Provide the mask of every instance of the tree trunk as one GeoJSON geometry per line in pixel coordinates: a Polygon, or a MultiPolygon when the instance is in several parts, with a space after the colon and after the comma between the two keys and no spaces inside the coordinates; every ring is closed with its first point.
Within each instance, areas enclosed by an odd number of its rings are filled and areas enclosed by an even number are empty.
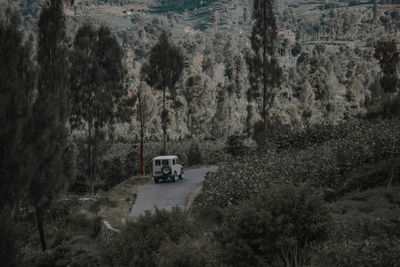
{"type": "MultiPolygon", "coordinates": [[[[267,127],[267,112],[266,108],[267,102],[266,96],[267,98],[267,81],[268,77],[267,68],[267,40],[263,40],[263,91],[263,103],[262,107],[263,125],[263,130],[265,134],[267,127]]],[[[267,5],[265,0],[263,3],[263,18],[264,30],[268,29],[267,28],[267,5]]]]}
{"type": "Polygon", "coordinates": [[[93,194],[94,194],[94,178],[92,170],[93,170],[93,143],[92,130],[93,132],[92,126],[92,122],[93,121],[89,120],[88,131],[88,169],[90,193],[93,194]]]}
{"type": "Polygon", "coordinates": [[[35,209],[36,214],[38,231],[39,231],[40,240],[42,248],[43,251],[47,250],[47,245],[45,237],[44,229],[43,224],[43,216],[41,208],[40,208],[36,206],[35,209]]]}
{"type": "Polygon", "coordinates": [[[93,195],[95,191],[94,188],[94,184],[96,172],[97,153],[97,147],[98,139],[97,141],[98,133],[98,127],[99,126],[95,125],[94,140],[93,144],[92,161],[92,193],[93,195]]]}
{"type": "Polygon", "coordinates": [[[166,148],[166,144],[167,126],[167,120],[166,115],[167,117],[166,106],[166,95],[165,97],[166,92],[164,91],[166,90],[164,87],[163,92],[163,112],[164,114],[162,120],[163,138],[163,153],[165,154],[167,153],[166,148]]]}
{"type": "Polygon", "coordinates": [[[140,125],[141,128],[140,133],[141,140],[140,147],[141,166],[142,174],[144,177],[146,174],[145,170],[144,157],[144,124],[142,108],[141,103],[141,95],[139,95],[138,100],[139,107],[140,125]]]}

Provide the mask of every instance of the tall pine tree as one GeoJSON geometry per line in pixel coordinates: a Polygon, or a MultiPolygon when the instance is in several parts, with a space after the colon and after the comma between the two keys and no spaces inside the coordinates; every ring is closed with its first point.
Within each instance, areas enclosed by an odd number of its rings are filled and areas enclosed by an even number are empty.
{"type": "Polygon", "coordinates": [[[71,70],[70,75],[72,95],[71,94],[72,110],[72,117],[71,122],[74,127],[82,127],[87,129],[86,147],[87,155],[87,172],[89,179],[91,193],[94,193],[94,185],[96,173],[96,164],[99,153],[99,144],[105,137],[104,131],[106,126],[109,126],[116,121],[129,121],[131,113],[131,99],[127,97],[128,93],[125,83],[126,79],[127,71],[123,63],[124,53],[116,38],[111,32],[109,28],[102,26],[97,30],[93,28],[89,23],[79,28],[74,40],[71,61],[71,70]]]}
{"type": "Polygon", "coordinates": [[[16,17],[12,17],[4,21],[0,21],[0,115],[0,151],[0,213],[5,205],[12,206],[24,195],[30,182],[31,155],[28,140],[30,133],[28,129],[29,125],[32,106],[32,99],[35,82],[35,71],[31,53],[31,43],[23,43],[23,35],[18,26],[18,22],[16,17]]]}
{"type": "Polygon", "coordinates": [[[172,45],[166,32],[162,32],[157,43],[151,50],[147,62],[143,64],[141,71],[145,81],[152,87],[163,92],[163,107],[161,115],[163,135],[163,154],[167,153],[166,147],[167,131],[169,119],[166,103],[166,91],[169,90],[173,92],[175,85],[182,74],[184,67],[184,58],[179,47],[172,45]]]}
{"type": "Polygon", "coordinates": [[[254,16],[255,20],[252,31],[251,37],[252,53],[248,54],[247,60],[249,71],[249,81],[251,86],[248,92],[248,100],[250,104],[248,108],[248,130],[251,135],[254,125],[252,120],[255,110],[252,104],[261,98],[261,114],[263,122],[263,132],[265,133],[268,122],[269,112],[272,107],[277,91],[277,87],[280,85],[282,73],[276,57],[275,41],[277,36],[277,32],[276,19],[273,10],[274,0],[254,0],[254,16]]]}
{"type": "Polygon", "coordinates": [[[16,240],[17,232],[14,227],[12,214],[15,212],[15,208],[24,197],[30,182],[30,173],[32,165],[32,155],[28,141],[30,135],[29,126],[32,103],[32,98],[35,81],[35,73],[34,66],[31,54],[31,44],[23,42],[23,35],[18,26],[18,22],[16,17],[10,17],[4,21],[0,20],[0,128],[0,241],[0,261],[3,266],[16,266],[17,252],[16,240]]]}
{"type": "Polygon", "coordinates": [[[38,22],[38,30],[37,59],[39,70],[36,99],[33,109],[33,120],[34,124],[32,144],[34,155],[33,163],[35,167],[30,188],[30,200],[36,211],[37,223],[42,249],[46,250],[47,246],[43,224],[45,211],[56,197],[65,190],[72,175],[71,152],[68,135],[67,122],[70,115],[68,100],[68,77],[67,72],[68,68],[65,24],[64,3],[58,0],[46,0],[43,5],[38,22]]]}

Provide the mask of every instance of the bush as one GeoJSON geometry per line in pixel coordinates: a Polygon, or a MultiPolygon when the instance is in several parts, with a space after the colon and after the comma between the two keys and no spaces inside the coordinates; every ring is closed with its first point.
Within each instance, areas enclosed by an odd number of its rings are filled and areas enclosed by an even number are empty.
{"type": "Polygon", "coordinates": [[[197,240],[186,235],[180,239],[178,243],[173,242],[169,240],[163,242],[160,248],[156,258],[157,266],[170,267],[185,267],[189,266],[194,267],[198,267],[217,266],[216,253],[217,249],[213,241],[207,236],[199,240],[197,240]]]}
{"type": "Polygon", "coordinates": [[[126,229],[107,246],[105,247],[103,260],[105,265],[110,266],[156,266],[156,256],[161,246],[162,242],[170,242],[177,244],[183,235],[193,236],[194,230],[190,221],[187,216],[186,212],[177,207],[170,211],[156,209],[153,215],[148,211],[135,222],[128,223],[126,229]]]}
{"type": "MultiPolygon", "coordinates": [[[[334,238],[326,243],[318,254],[318,262],[324,265],[331,266],[397,266],[400,261],[400,234],[399,230],[400,222],[399,218],[372,218],[360,213],[354,221],[346,224],[337,224],[335,231],[334,238]]],[[[388,214],[392,211],[388,209],[388,214]]]]}
{"type": "Polygon", "coordinates": [[[10,219],[9,215],[4,213],[0,213],[0,260],[3,266],[15,266],[18,251],[16,245],[16,241],[18,236],[16,231],[13,226],[14,224],[10,219]]]}
{"type": "Polygon", "coordinates": [[[73,267],[84,266],[90,267],[99,266],[98,257],[91,251],[87,251],[80,248],[78,249],[73,247],[66,244],[63,244],[53,249],[49,249],[44,252],[40,251],[41,252],[37,251],[29,255],[29,259],[28,259],[20,266],[69,266],[73,267]]]}
{"type": "Polygon", "coordinates": [[[318,261],[321,265],[330,266],[344,266],[348,267],[355,266],[397,266],[400,261],[400,239],[396,238],[384,239],[372,237],[367,239],[349,240],[339,243],[329,242],[323,252],[319,256],[318,261]]]}
{"type": "Polygon", "coordinates": [[[226,162],[217,172],[207,175],[203,184],[202,195],[198,202],[203,206],[223,208],[230,205],[236,205],[258,193],[264,185],[284,181],[309,182],[315,186],[322,189],[326,194],[327,199],[333,199],[351,190],[370,188],[377,185],[394,185],[400,182],[400,175],[397,161],[400,157],[400,124],[398,119],[374,121],[361,120],[347,123],[340,126],[328,125],[324,128],[321,126],[305,131],[306,135],[287,136],[287,140],[293,141],[280,143],[283,146],[262,148],[247,152],[238,160],[226,162]]]}
{"type": "Polygon", "coordinates": [[[244,151],[244,136],[240,135],[232,135],[228,137],[226,149],[225,149],[227,152],[228,153],[235,157],[240,156],[244,151]]]}
{"type": "Polygon", "coordinates": [[[400,96],[398,95],[391,99],[390,99],[383,103],[383,115],[385,118],[400,117],[400,96]]]}
{"type": "Polygon", "coordinates": [[[228,265],[241,266],[265,266],[272,263],[277,258],[284,258],[291,259],[305,253],[308,248],[325,240],[328,236],[331,220],[327,206],[320,195],[308,185],[304,184],[297,186],[286,184],[279,184],[263,190],[260,195],[245,202],[237,209],[233,209],[225,218],[221,228],[216,235],[222,249],[222,261],[228,265]],[[287,249],[288,248],[296,248],[295,252],[287,249]]]}
{"type": "Polygon", "coordinates": [[[98,216],[89,216],[88,214],[82,213],[77,213],[79,214],[74,214],[69,216],[67,222],[71,228],[77,231],[82,230],[88,233],[88,236],[92,238],[96,238],[100,231],[102,226],[102,218],[98,216]]]}
{"type": "Polygon", "coordinates": [[[198,165],[203,164],[202,155],[199,144],[195,142],[193,142],[190,146],[190,147],[187,153],[187,159],[189,166],[198,165]]]}
{"type": "Polygon", "coordinates": [[[101,165],[98,169],[98,178],[99,176],[104,185],[102,188],[106,190],[109,190],[116,185],[128,178],[128,176],[125,171],[125,168],[123,160],[119,158],[114,158],[112,159],[103,161],[101,165]]]}

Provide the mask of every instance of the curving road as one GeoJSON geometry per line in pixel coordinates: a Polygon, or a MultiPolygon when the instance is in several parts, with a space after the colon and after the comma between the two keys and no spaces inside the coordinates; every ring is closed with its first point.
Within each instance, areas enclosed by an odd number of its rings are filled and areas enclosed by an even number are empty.
{"type": "Polygon", "coordinates": [[[199,169],[185,170],[183,181],[182,179],[174,183],[168,182],[156,184],[152,181],[146,184],[139,189],[137,193],[137,198],[129,216],[130,219],[135,220],[147,210],[153,211],[156,205],[160,209],[165,209],[169,210],[176,206],[183,208],[185,208],[189,195],[204,179],[207,172],[215,172],[219,167],[208,167],[199,169]]]}

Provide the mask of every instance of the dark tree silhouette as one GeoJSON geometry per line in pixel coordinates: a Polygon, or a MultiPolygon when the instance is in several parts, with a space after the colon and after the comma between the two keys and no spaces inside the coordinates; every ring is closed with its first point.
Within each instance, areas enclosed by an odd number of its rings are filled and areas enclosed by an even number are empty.
{"type": "Polygon", "coordinates": [[[4,21],[0,20],[0,121],[1,125],[0,132],[0,241],[0,261],[3,266],[16,266],[17,252],[15,240],[17,232],[14,228],[13,219],[12,215],[15,210],[15,206],[19,203],[24,196],[30,183],[30,173],[32,161],[32,155],[28,141],[30,135],[29,126],[32,103],[32,98],[35,80],[35,74],[34,65],[31,56],[31,43],[23,43],[23,35],[18,26],[17,17],[13,17],[4,21]]]}
{"type": "MultiPolygon", "coordinates": [[[[261,115],[263,120],[264,131],[266,130],[268,121],[269,112],[273,104],[274,99],[277,92],[277,88],[280,84],[281,80],[282,72],[277,60],[275,53],[275,42],[277,35],[276,19],[273,12],[273,0],[254,0],[254,14],[255,20],[252,31],[251,37],[252,53],[248,53],[247,60],[249,71],[249,79],[251,87],[248,93],[248,97],[249,103],[252,103],[261,97],[262,103],[261,115]]],[[[248,122],[250,122],[254,112],[253,108],[250,104],[248,111],[249,113],[248,122]]],[[[252,134],[253,129],[253,125],[248,125],[249,133],[252,134]]]]}
{"type": "Polygon", "coordinates": [[[65,189],[68,184],[68,180],[72,177],[71,150],[69,145],[67,123],[70,113],[68,102],[68,79],[67,71],[68,67],[65,25],[64,2],[55,0],[46,0],[43,5],[38,22],[38,45],[37,60],[39,68],[36,101],[33,108],[33,118],[34,126],[32,144],[34,156],[34,170],[29,192],[31,203],[35,208],[40,239],[43,251],[47,249],[43,221],[44,212],[49,206],[54,198],[65,189]]]}
{"type": "Polygon", "coordinates": [[[18,26],[17,17],[12,17],[6,21],[0,21],[0,86],[0,122],[2,126],[0,130],[0,212],[5,205],[13,206],[24,194],[29,184],[31,161],[30,147],[28,146],[30,114],[31,115],[33,90],[35,85],[35,71],[31,53],[31,43],[23,43],[23,35],[18,26]]]}
{"type": "Polygon", "coordinates": [[[163,135],[163,153],[166,153],[166,143],[167,131],[169,120],[168,112],[166,108],[166,91],[169,90],[173,92],[175,85],[182,74],[184,67],[184,58],[179,48],[171,44],[166,32],[162,32],[157,43],[151,50],[148,57],[148,61],[142,66],[141,72],[144,80],[152,87],[163,92],[163,107],[161,115],[163,135]]]}
{"type": "Polygon", "coordinates": [[[399,81],[397,71],[400,60],[399,52],[398,52],[396,44],[394,40],[378,40],[375,46],[375,51],[374,56],[378,61],[383,73],[381,80],[380,78],[380,83],[386,94],[387,93],[392,93],[396,91],[399,85],[399,81]]]}
{"type": "Polygon", "coordinates": [[[115,37],[107,27],[102,26],[96,31],[91,25],[87,24],[78,29],[75,39],[71,59],[71,69],[70,73],[71,87],[72,116],[71,123],[73,127],[83,127],[87,128],[87,136],[86,140],[87,148],[87,170],[91,192],[94,193],[94,184],[96,172],[96,164],[99,152],[99,142],[105,138],[104,131],[104,127],[109,125],[116,121],[129,121],[131,113],[129,106],[131,104],[125,84],[127,71],[123,63],[124,53],[115,37]]]}

